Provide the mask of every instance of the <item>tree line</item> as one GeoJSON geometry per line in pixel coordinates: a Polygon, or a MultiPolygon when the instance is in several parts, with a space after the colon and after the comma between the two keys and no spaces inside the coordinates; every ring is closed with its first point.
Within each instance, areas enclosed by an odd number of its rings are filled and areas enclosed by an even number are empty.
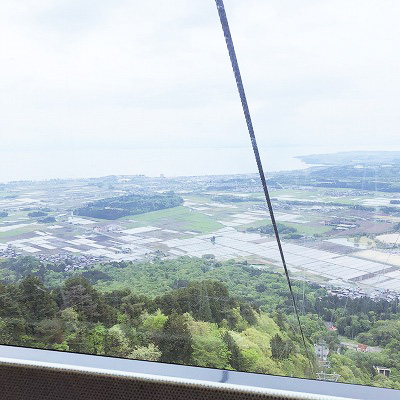
{"type": "Polygon", "coordinates": [[[99,292],[84,278],[79,276],[66,280],[63,285],[51,290],[45,287],[37,276],[27,276],[15,284],[0,284],[0,342],[6,344],[119,357],[258,372],[266,373],[289,374],[295,366],[300,377],[310,376],[306,360],[295,333],[290,333],[289,323],[283,315],[271,317],[241,300],[231,296],[225,285],[216,281],[192,282],[185,287],[173,290],[167,294],[153,298],[124,289],[106,293],[99,292]]]}
{"type": "Polygon", "coordinates": [[[179,206],[183,204],[183,199],[179,196],[172,192],[160,194],[131,194],[115,197],[103,199],[88,203],[88,204],[80,208],[74,210],[74,215],[111,220],[117,219],[125,216],[145,213],[179,206]]]}

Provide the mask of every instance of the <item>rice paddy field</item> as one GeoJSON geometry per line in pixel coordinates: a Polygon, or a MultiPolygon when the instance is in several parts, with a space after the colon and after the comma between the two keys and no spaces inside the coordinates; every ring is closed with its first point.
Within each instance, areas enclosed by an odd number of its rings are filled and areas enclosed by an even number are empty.
{"type": "MultiPolygon", "coordinates": [[[[140,261],[156,255],[168,258],[212,256],[221,260],[235,259],[244,260],[259,267],[265,266],[280,271],[281,266],[273,236],[259,233],[258,228],[271,225],[263,193],[246,187],[234,191],[201,189],[205,178],[177,178],[173,180],[137,177],[138,183],[135,187],[148,187],[150,191],[176,190],[184,200],[181,206],[108,220],[73,215],[74,209],[95,200],[133,192],[130,179],[107,178],[96,180],[79,180],[14,184],[13,190],[4,190],[0,196],[0,209],[9,213],[0,219],[0,257],[27,255],[51,260],[60,256],[75,260],[89,259],[93,263],[105,261],[140,261]],[[39,210],[46,210],[46,216],[55,218],[52,222],[42,223],[39,218],[28,214],[39,210]]],[[[330,190],[319,188],[294,187],[271,190],[275,215],[280,229],[293,227],[294,237],[282,235],[290,269],[293,276],[300,275],[319,282],[342,281],[343,285],[363,283],[380,287],[389,283],[397,288],[394,275],[375,281],[371,280],[376,274],[395,273],[400,266],[397,255],[391,256],[388,262],[386,253],[370,252],[374,245],[373,234],[391,244],[394,239],[394,220],[377,218],[377,213],[367,210],[355,211],[354,204],[378,202],[389,205],[391,196],[380,193],[378,197],[368,192],[357,192],[340,189],[330,190]],[[387,265],[394,269],[388,271],[387,265]]]]}

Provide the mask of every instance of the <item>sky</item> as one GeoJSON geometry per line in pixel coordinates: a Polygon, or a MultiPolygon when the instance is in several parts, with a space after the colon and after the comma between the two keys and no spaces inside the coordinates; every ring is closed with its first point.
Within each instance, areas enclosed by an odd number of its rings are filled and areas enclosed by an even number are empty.
{"type": "MultiPolygon", "coordinates": [[[[249,141],[221,27],[214,0],[112,0],[20,0],[0,2],[0,129],[2,141],[0,152],[34,150],[153,149],[246,147],[249,141]]],[[[384,0],[290,0],[225,0],[225,5],[254,124],[260,146],[338,146],[399,149],[400,59],[400,2],[384,0]]]]}

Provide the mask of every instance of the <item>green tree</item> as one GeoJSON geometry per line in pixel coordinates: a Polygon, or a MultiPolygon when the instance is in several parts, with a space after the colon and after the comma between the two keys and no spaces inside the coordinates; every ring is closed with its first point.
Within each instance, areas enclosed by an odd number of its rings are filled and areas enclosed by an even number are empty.
{"type": "Polygon", "coordinates": [[[79,316],[77,312],[71,307],[65,309],[60,312],[60,318],[64,325],[64,331],[67,333],[74,333],[78,331],[79,327],[79,316]]]}
{"type": "Polygon", "coordinates": [[[188,326],[187,317],[183,315],[172,313],[168,318],[163,328],[159,343],[159,347],[162,353],[161,361],[184,364],[190,364],[192,353],[192,344],[193,342],[191,333],[188,326]]]}
{"type": "Polygon", "coordinates": [[[138,329],[138,333],[141,339],[141,344],[148,345],[152,341],[158,344],[163,332],[164,326],[168,319],[169,318],[165,315],[158,309],[155,313],[151,314],[145,313],[142,316],[142,322],[138,329]]]}
{"type": "Polygon", "coordinates": [[[272,357],[276,359],[281,359],[279,360],[287,359],[293,351],[294,350],[294,346],[291,340],[289,339],[283,339],[280,334],[276,334],[271,340],[270,344],[271,348],[272,357]]]}
{"type": "Polygon", "coordinates": [[[1,318],[0,319],[0,344],[12,344],[13,340],[12,341],[13,338],[12,333],[6,321],[1,318]]]}
{"type": "Polygon", "coordinates": [[[212,317],[208,292],[207,284],[203,283],[200,285],[199,304],[198,318],[203,321],[212,321],[212,317]]]}
{"type": "Polygon", "coordinates": [[[242,370],[242,366],[243,362],[242,357],[240,350],[240,349],[232,335],[229,331],[226,331],[223,337],[224,340],[227,346],[227,348],[229,352],[229,363],[232,368],[236,370],[242,370]]]}
{"type": "Polygon", "coordinates": [[[43,279],[44,274],[45,270],[45,267],[42,262],[35,258],[31,256],[22,256],[24,257],[14,258],[7,261],[7,268],[15,272],[16,276],[16,280],[19,280],[30,275],[39,275],[43,279]]]}
{"type": "Polygon", "coordinates": [[[115,309],[107,304],[103,296],[83,277],[73,277],[64,282],[64,287],[61,289],[60,294],[62,307],[72,307],[79,315],[81,319],[93,322],[101,322],[110,325],[117,321],[117,313],[115,309]]]}
{"type": "Polygon", "coordinates": [[[193,364],[199,366],[217,368],[226,368],[230,367],[229,363],[230,355],[231,355],[227,345],[224,341],[221,333],[216,324],[202,321],[193,321],[190,322],[190,328],[192,335],[192,349],[193,347],[192,360],[193,364]]]}
{"type": "Polygon", "coordinates": [[[106,331],[104,342],[104,354],[119,357],[127,357],[131,350],[129,346],[129,342],[127,338],[119,325],[115,325],[106,331]]]}
{"type": "Polygon", "coordinates": [[[88,339],[91,350],[90,352],[94,354],[100,355],[104,355],[104,354],[108,355],[106,352],[106,344],[107,330],[103,324],[99,323],[97,323],[94,328],[90,331],[88,335],[88,339]]]}
{"type": "Polygon", "coordinates": [[[29,276],[20,282],[19,287],[19,301],[24,312],[24,317],[29,323],[34,324],[45,318],[50,318],[54,316],[57,309],[56,303],[49,292],[37,277],[29,276]]]}
{"type": "Polygon", "coordinates": [[[128,358],[140,360],[155,361],[159,361],[161,356],[161,352],[157,346],[156,346],[152,343],[151,343],[147,346],[140,346],[134,349],[128,356],[128,358]]]}
{"type": "Polygon", "coordinates": [[[91,343],[89,338],[90,332],[89,328],[81,324],[78,330],[71,334],[66,337],[66,343],[70,351],[80,353],[94,354],[93,349],[92,343],[91,343]]]}
{"type": "Polygon", "coordinates": [[[12,317],[21,317],[22,313],[20,305],[18,301],[19,297],[19,293],[17,287],[12,284],[5,285],[0,282],[0,316],[9,318],[12,317]]]}
{"type": "Polygon", "coordinates": [[[64,335],[63,324],[61,320],[57,318],[51,319],[44,319],[39,322],[35,328],[35,334],[39,339],[47,344],[62,343],[64,340],[64,335]]]}

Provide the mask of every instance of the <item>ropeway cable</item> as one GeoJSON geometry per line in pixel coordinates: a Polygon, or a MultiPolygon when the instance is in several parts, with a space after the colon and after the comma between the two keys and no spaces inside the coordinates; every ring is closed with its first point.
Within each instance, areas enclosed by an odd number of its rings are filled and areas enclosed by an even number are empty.
{"type": "Polygon", "coordinates": [[[284,269],[296,316],[300,331],[305,351],[311,367],[311,371],[313,371],[313,366],[307,347],[304,333],[302,327],[291,283],[279,234],[273,210],[272,205],[260,156],[248,105],[243,84],[237,59],[224,6],[223,0],[215,0],[226,43],[236,82],[242,106],[257,165],[271,220],[281,259],[284,269]]]}

